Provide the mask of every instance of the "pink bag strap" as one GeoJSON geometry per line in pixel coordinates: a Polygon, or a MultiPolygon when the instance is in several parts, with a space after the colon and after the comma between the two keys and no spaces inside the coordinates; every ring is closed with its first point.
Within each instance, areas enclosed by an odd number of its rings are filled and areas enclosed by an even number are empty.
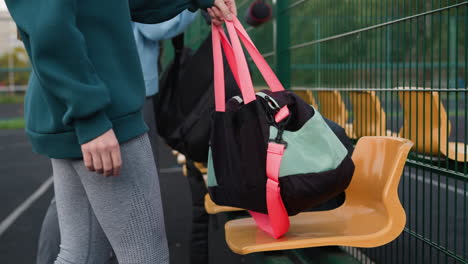
{"type": "Polygon", "coordinates": [[[214,77],[214,87],[215,107],[216,112],[225,112],[225,94],[224,71],[224,66],[222,58],[221,44],[220,35],[218,27],[212,25],[212,43],[213,55],[214,77]]]}
{"type": "Polygon", "coordinates": [[[216,107],[216,111],[225,112],[225,105],[224,68],[222,58],[221,43],[230,67],[240,88],[245,104],[255,100],[255,94],[250,74],[242,47],[239,40],[240,39],[246,48],[270,89],[275,92],[284,90],[284,88],[271,68],[256,47],[239,20],[235,17],[232,22],[226,22],[226,26],[230,35],[232,46],[226,36],[222,27],[213,25],[212,30],[214,73],[215,99],[216,107]]]}
{"type": "Polygon", "coordinates": [[[226,102],[225,94],[224,71],[224,67],[222,57],[221,42],[225,53],[227,60],[241,91],[245,104],[255,100],[255,94],[249,72],[248,71],[247,63],[239,40],[232,42],[232,48],[223,29],[220,27],[212,25],[212,32],[213,57],[214,69],[214,79],[215,101],[215,107],[217,112],[225,112],[225,100],[226,102]]]}
{"type": "MultiPolygon", "coordinates": [[[[227,61],[232,72],[235,80],[238,86],[239,87],[240,87],[240,83],[239,76],[236,66],[234,53],[231,45],[225,33],[221,30],[219,33],[221,38],[221,42],[222,46],[227,58],[228,58],[227,61]]],[[[224,83],[224,78],[223,81],[224,83]]]]}
{"type": "MultiPolygon", "coordinates": [[[[235,63],[237,66],[237,71],[239,75],[240,81],[240,86],[245,105],[247,104],[257,99],[256,97],[254,89],[245,54],[238,37],[237,36],[235,28],[232,23],[226,23],[226,25],[230,38],[235,59],[235,63]]],[[[227,57],[228,60],[233,59],[228,57],[227,57]]],[[[228,63],[231,65],[233,63],[228,63]]]]}
{"type": "Polygon", "coordinates": [[[252,59],[262,75],[268,86],[273,92],[282,91],[285,89],[269,65],[261,54],[256,47],[237,17],[234,17],[233,22],[226,22],[226,25],[233,24],[236,30],[239,35],[241,40],[246,48],[252,59]]]}
{"type": "MultiPolygon", "coordinates": [[[[215,97],[216,111],[221,112],[225,112],[225,98],[224,67],[222,59],[221,43],[224,50],[229,65],[240,88],[245,104],[246,104],[256,99],[250,74],[240,40],[242,41],[264,78],[268,85],[274,92],[285,90],[276,76],[255,46],[245,30],[236,17],[233,22],[225,22],[231,39],[232,47],[222,28],[216,26],[212,26],[213,49],[215,97]]],[[[259,227],[273,237],[278,238],[284,235],[288,230],[290,224],[288,214],[281,197],[281,192],[279,184],[279,175],[281,163],[285,148],[285,146],[281,144],[270,142],[268,146],[266,165],[267,182],[266,189],[266,198],[268,214],[249,211],[259,227]]],[[[285,106],[274,119],[279,122],[290,114],[288,109],[285,106]]]]}
{"type": "Polygon", "coordinates": [[[267,156],[267,161],[266,165],[267,175],[266,195],[268,214],[264,214],[256,212],[250,211],[249,212],[257,223],[258,227],[273,237],[277,239],[284,235],[288,231],[290,224],[288,214],[281,197],[281,192],[279,184],[279,174],[281,162],[285,149],[285,145],[270,142],[268,145],[267,156]]]}
{"type": "MultiPolygon", "coordinates": [[[[267,177],[266,194],[266,198],[268,214],[264,214],[256,212],[249,211],[259,227],[261,229],[273,237],[277,239],[284,235],[288,231],[290,224],[288,214],[281,196],[281,191],[279,183],[279,178],[281,163],[284,154],[285,146],[286,145],[273,142],[268,143],[266,163],[266,173],[267,177]]],[[[277,123],[279,123],[289,116],[290,112],[287,106],[285,106],[276,114],[275,119],[277,123]]]]}

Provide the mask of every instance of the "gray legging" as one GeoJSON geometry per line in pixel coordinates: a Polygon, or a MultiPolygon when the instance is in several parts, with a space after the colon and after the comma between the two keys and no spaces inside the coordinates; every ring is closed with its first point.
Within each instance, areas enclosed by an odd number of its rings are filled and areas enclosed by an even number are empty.
{"type": "Polygon", "coordinates": [[[55,193],[61,237],[60,252],[55,264],[102,263],[107,261],[111,247],[114,251],[120,264],[150,264],[169,263],[169,255],[164,223],[158,178],[150,143],[146,134],[121,144],[121,151],[123,164],[120,177],[106,177],[88,170],[82,160],[52,159],[55,193]]]}
{"type": "MultiPolygon", "coordinates": [[[[50,264],[54,262],[59,252],[60,238],[56,204],[55,203],[55,199],[53,199],[48,209],[42,225],[37,254],[37,264],[50,264]]],[[[153,97],[147,97],[144,107],[144,113],[145,121],[150,129],[148,133],[156,162],[157,161],[158,147],[158,140],[156,131],[154,111],[153,110],[153,97]]],[[[105,263],[109,264],[113,264],[117,263],[114,257],[105,263]]],[[[109,249],[108,255],[110,256],[111,250],[109,249]]],[[[152,176],[157,178],[157,174],[152,176]]]]}

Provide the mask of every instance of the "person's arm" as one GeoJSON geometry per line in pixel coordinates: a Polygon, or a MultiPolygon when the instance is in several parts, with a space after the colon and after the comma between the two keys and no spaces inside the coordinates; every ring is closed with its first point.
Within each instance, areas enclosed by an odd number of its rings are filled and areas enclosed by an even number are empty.
{"type": "Polygon", "coordinates": [[[106,175],[118,175],[121,166],[120,149],[116,138],[112,130],[112,124],[105,112],[106,107],[110,104],[110,96],[108,92],[108,88],[99,77],[87,53],[87,46],[83,35],[78,28],[76,24],[77,0],[44,0],[32,1],[6,0],[7,7],[20,29],[24,45],[28,48],[33,69],[43,89],[51,96],[62,103],[67,108],[61,121],[66,125],[74,127],[78,141],[81,146],[85,164],[91,170],[95,170],[106,175]]]}
{"type": "Polygon", "coordinates": [[[214,0],[129,0],[130,7],[132,20],[135,22],[147,24],[155,24],[163,22],[168,20],[174,17],[178,14],[187,9],[194,11],[198,9],[205,9],[213,6],[214,0]]]}
{"type": "Polygon", "coordinates": [[[88,56],[84,37],[75,24],[76,16],[77,0],[42,0],[29,3],[25,1],[7,0],[7,5],[13,17],[23,32],[23,40],[26,46],[29,46],[31,59],[34,71],[42,87],[48,93],[66,106],[66,111],[62,120],[64,124],[75,128],[80,144],[88,142],[112,128],[112,125],[104,111],[110,102],[109,94],[106,86],[95,72],[94,67],[88,56]]]}
{"type": "Polygon", "coordinates": [[[152,24],[160,23],[168,20],[174,17],[181,12],[186,9],[193,11],[200,9],[212,9],[212,13],[210,10],[210,14],[214,19],[216,16],[216,21],[231,20],[233,15],[237,15],[236,10],[235,0],[129,0],[131,12],[132,20],[139,23],[152,24]]]}
{"type": "Polygon", "coordinates": [[[181,33],[193,22],[197,15],[197,13],[193,13],[187,10],[168,21],[157,24],[144,24],[136,23],[135,25],[139,32],[147,39],[157,42],[161,40],[169,39],[175,37],[181,33]]]}

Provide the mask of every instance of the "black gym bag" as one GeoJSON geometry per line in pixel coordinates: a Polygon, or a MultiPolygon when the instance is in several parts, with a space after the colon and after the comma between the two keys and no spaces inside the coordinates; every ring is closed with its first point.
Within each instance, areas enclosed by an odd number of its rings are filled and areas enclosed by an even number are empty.
{"type": "MultiPolygon", "coordinates": [[[[209,34],[199,48],[195,52],[191,49],[184,46],[183,34],[173,39],[172,43],[175,49],[175,57],[173,61],[164,72],[160,81],[160,90],[155,99],[155,110],[157,129],[159,134],[170,147],[185,155],[188,159],[200,162],[207,162],[210,131],[210,117],[214,110],[213,73],[211,33],[209,34]]],[[[231,97],[240,94],[239,89],[230,70],[226,67],[225,71],[227,96],[231,97]]]]}

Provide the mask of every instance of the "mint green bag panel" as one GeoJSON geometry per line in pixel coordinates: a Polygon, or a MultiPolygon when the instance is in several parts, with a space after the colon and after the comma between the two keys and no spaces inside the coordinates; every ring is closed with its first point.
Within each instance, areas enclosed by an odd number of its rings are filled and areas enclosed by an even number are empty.
{"type": "MultiPolygon", "coordinates": [[[[304,126],[297,131],[283,131],[283,138],[288,144],[281,163],[280,172],[280,177],[292,175],[323,172],[337,168],[347,155],[348,151],[326,123],[322,116],[314,107],[315,112],[314,116],[304,124],[304,126]]],[[[270,125],[270,139],[275,139],[278,129],[270,125]]]]}
{"type": "Polygon", "coordinates": [[[208,151],[208,155],[207,172],[207,178],[208,176],[207,182],[207,186],[209,187],[213,187],[218,186],[218,185],[214,172],[213,162],[212,155],[211,146],[208,151]]]}

